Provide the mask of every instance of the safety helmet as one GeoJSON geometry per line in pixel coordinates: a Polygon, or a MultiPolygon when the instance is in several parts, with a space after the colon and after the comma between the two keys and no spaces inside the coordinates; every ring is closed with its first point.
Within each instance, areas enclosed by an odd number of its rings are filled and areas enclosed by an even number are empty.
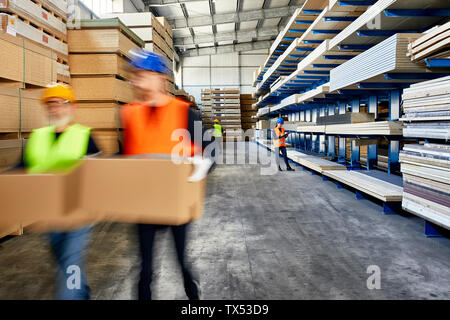
{"type": "Polygon", "coordinates": [[[132,57],[131,60],[131,65],[136,68],[166,74],[171,74],[166,58],[158,54],[141,49],[134,49],[129,51],[132,57]]]}
{"type": "Polygon", "coordinates": [[[219,123],[219,121],[220,120],[216,119],[215,118],[214,123],[219,123]]]}
{"type": "Polygon", "coordinates": [[[44,104],[45,103],[51,98],[61,98],[66,100],[72,103],[74,103],[76,100],[74,93],[71,87],[67,85],[59,83],[55,84],[52,84],[47,86],[44,91],[41,100],[44,104]]]}
{"type": "Polygon", "coordinates": [[[283,117],[282,119],[281,117],[277,119],[277,124],[282,124],[283,126],[284,122],[283,117]]]}

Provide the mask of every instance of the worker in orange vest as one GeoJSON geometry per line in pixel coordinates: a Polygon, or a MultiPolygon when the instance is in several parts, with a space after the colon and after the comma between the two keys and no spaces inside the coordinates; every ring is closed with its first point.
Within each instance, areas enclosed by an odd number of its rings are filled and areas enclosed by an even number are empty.
{"type": "MultiPolygon", "coordinates": [[[[184,129],[188,131],[192,139],[187,142],[190,156],[201,153],[202,147],[195,145],[192,141],[194,134],[194,121],[200,121],[196,113],[189,109],[190,103],[168,96],[166,90],[168,76],[171,72],[164,57],[154,53],[140,50],[133,53],[133,58],[131,64],[133,68],[132,79],[136,95],[138,100],[123,107],[121,111],[122,123],[124,130],[124,155],[161,154],[171,155],[174,148],[180,141],[172,141],[172,134],[175,130],[184,129]]],[[[141,265],[140,280],[138,286],[138,296],[140,300],[151,300],[152,296],[150,287],[152,280],[152,259],[153,243],[156,230],[163,226],[147,224],[138,224],[138,230],[141,258],[141,265]]],[[[188,224],[178,226],[170,226],[171,230],[174,237],[178,261],[181,267],[186,295],[191,300],[200,300],[200,289],[199,282],[195,280],[185,264],[185,249],[188,224]]],[[[196,179],[203,179],[214,161],[208,160],[196,179]]]]}
{"type": "Polygon", "coordinates": [[[280,166],[279,159],[280,151],[284,159],[286,165],[287,171],[295,171],[294,169],[290,167],[289,162],[287,156],[286,146],[285,139],[288,135],[288,133],[285,133],[285,129],[282,127],[284,123],[284,120],[280,117],[277,121],[277,126],[274,128],[275,138],[273,142],[274,143],[275,151],[276,162],[278,166],[278,171],[282,171],[281,167],[280,166]]]}

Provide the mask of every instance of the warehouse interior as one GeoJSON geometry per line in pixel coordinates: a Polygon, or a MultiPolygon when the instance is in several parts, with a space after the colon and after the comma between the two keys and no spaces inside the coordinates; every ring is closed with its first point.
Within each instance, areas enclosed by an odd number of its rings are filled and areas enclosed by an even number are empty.
{"type": "MultiPolygon", "coordinates": [[[[135,300],[141,297],[137,289],[142,277],[142,236],[136,224],[169,225],[188,225],[185,261],[204,300],[449,300],[450,296],[450,3],[440,0],[33,0],[0,1],[0,58],[5,67],[0,70],[0,204],[0,300],[50,300],[55,299],[57,265],[48,233],[74,231],[50,225],[57,220],[94,226],[85,251],[85,270],[91,300],[135,300]],[[126,130],[123,110],[136,101],[136,70],[130,67],[140,50],[156,53],[170,69],[164,81],[165,95],[187,103],[198,121],[202,137],[215,142],[214,164],[202,181],[186,182],[197,162],[159,166],[160,155],[149,157],[147,170],[138,156],[122,162],[126,130]],[[76,100],[72,122],[86,126],[102,154],[66,174],[36,174],[14,171],[25,157],[33,132],[49,125],[42,96],[49,83],[72,87],[76,100]],[[150,215],[156,210],[172,211],[158,221],[150,215]],[[129,177],[113,169],[113,159],[129,177]],[[47,205],[50,197],[58,197],[55,206],[47,205]],[[96,177],[107,177],[106,181],[92,183],[96,177]],[[168,181],[161,189],[150,185],[168,181]],[[141,211],[145,204],[156,209],[141,211]],[[148,187],[150,196],[140,197],[148,187]]],[[[186,277],[170,228],[157,229],[153,247],[152,300],[187,300],[186,277]]],[[[202,140],[205,161],[207,148],[202,140]]]]}

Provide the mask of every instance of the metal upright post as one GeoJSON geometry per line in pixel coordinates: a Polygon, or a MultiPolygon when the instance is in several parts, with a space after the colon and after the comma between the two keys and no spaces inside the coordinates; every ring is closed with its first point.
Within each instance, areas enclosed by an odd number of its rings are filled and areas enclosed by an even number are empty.
{"type": "MultiPolygon", "coordinates": [[[[346,155],[346,141],[345,137],[339,137],[338,154],[338,162],[341,163],[345,163],[346,155]]],[[[346,112],[346,103],[341,101],[339,101],[339,114],[345,114],[346,112]]]]}
{"type": "MultiPolygon", "coordinates": [[[[388,166],[388,173],[391,173],[399,169],[400,165],[399,163],[400,141],[389,140],[388,166]]],[[[401,111],[400,90],[391,90],[390,94],[389,113],[389,120],[392,121],[398,120],[400,117],[401,111]]]]}
{"type": "MultiPolygon", "coordinates": [[[[327,155],[333,159],[335,158],[335,137],[332,135],[328,136],[327,137],[328,142],[327,145],[327,155]]],[[[330,116],[335,115],[335,105],[332,105],[328,106],[328,115],[330,116]]]]}
{"type": "MultiPolygon", "coordinates": [[[[367,148],[367,170],[369,170],[373,169],[376,164],[377,166],[378,154],[378,148],[377,144],[373,144],[375,145],[368,145],[367,148]]],[[[378,103],[377,96],[373,95],[369,97],[368,108],[368,113],[373,113],[375,118],[376,119],[377,119],[378,113],[378,103]]]]}
{"type": "MultiPolygon", "coordinates": [[[[350,162],[351,168],[359,168],[360,152],[360,147],[356,146],[356,142],[355,140],[351,140],[351,157],[350,162]]],[[[352,113],[359,113],[360,111],[360,102],[359,98],[356,98],[352,100],[351,109],[352,107],[352,113]]]]}

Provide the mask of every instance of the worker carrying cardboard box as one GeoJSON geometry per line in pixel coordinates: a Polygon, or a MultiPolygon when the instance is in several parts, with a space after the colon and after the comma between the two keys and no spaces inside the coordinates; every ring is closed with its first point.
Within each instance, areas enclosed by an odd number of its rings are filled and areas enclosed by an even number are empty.
{"type": "Polygon", "coordinates": [[[282,119],[281,117],[277,119],[277,126],[274,128],[275,138],[273,141],[275,149],[275,152],[276,162],[278,166],[278,170],[282,172],[282,170],[279,163],[279,159],[280,151],[284,159],[286,165],[287,171],[295,171],[294,169],[290,167],[289,162],[287,156],[286,146],[285,139],[288,135],[288,133],[285,133],[285,129],[282,127],[284,123],[283,117],[282,119]]]}
{"type": "MultiPolygon", "coordinates": [[[[131,52],[133,57],[131,64],[133,69],[132,80],[138,100],[122,107],[121,113],[124,132],[124,154],[129,155],[152,154],[162,154],[171,155],[179,142],[172,139],[173,132],[183,129],[188,131],[190,137],[194,137],[194,122],[199,120],[196,114],[189,107],[189,103],[167,95],[166,87],[170,71],[164,58],[160,55],[142,50],[131,52]]],[[[138,286],[138,296],[140,300],[150,300],[152,296],[150,287],[152,279],[152,252],[155,233],[161,226],[146,224],[139,224],[138,229],[141,257],[141,265],[140,280],[138,286]]],[[[170,226],[175,242],[177,257],[183,273],[185,291],[189,299],[195,300],[200,298],[200,290],[199,283],[195,280],[185,264],[185,249],[188,224],[177,226],[170,226]]],[[[193,158],[195,163],[200,161],[203,165],[197,166],[197,173],[191,179],[195,181],[205,178],[206,174],[213,162],[209,159],[201,159],[202,145],[195,145],[192,139],[188,141],[183,141],[188,147],[188,156],[193,158]]]]}
{"type": "MultiPolygon", "coordinates": [[[[27,172],[32,174],[62,172],[69,171],[82,158],[88,155],[96,155],[100,152],[90,134],[90,128],[72,122],[75,109],[75,97],[72,89],[68,86],[60,84],[55,84],[47,87],[44,91],[42,98],[48,118],[49,126],[34,130],[30,135],[24,154],[23,160],[16,168],[25,167],[27,172]]],[[[89,242],[92,230],[92,226],[86,226],[70,232],[53,232],[49,234],[51,248],[55,257],[58,267],[56,287],[56,299],[67,300],[81,300],[90,298],[90,292],[83,269],[84,259],[84,254],[89,242]]]]}

